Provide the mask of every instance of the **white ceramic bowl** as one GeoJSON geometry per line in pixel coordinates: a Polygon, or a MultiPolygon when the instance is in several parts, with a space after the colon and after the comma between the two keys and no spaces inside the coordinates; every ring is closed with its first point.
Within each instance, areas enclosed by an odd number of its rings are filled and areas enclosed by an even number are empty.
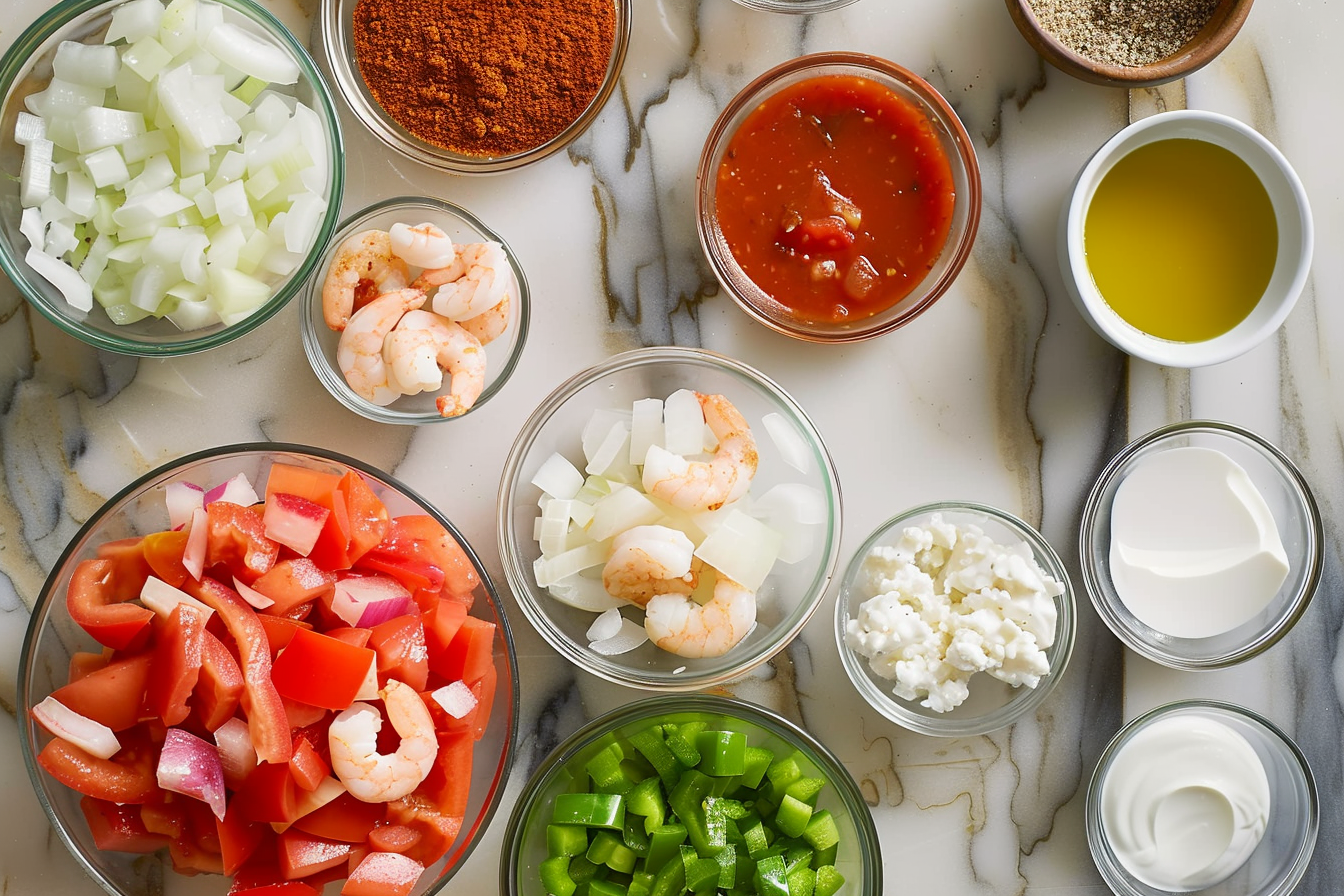
{"type": "Polygon", "coordinates": [[[1158,114],[1129,125],[1104,144],[1084,166],[1075,181],[1061,215],[1058,233],[1059,263],[1066,288],[1082,315],[1101,336],[1126,353],[1158,364],[1186,368],[1206,366],[1226,361],[1253,348],[1277,330],[1294,306],[1307,280],[1313,252],[1312,216],[1304,186],[1283,154],[1257,131],[1236,119],[1208,111],[1182,110],[1158,114]],[[1198,139],[1223,147],[1246,162],[1264,185],[1277,218],[1279,245],[1273,273],[1261,299],[1248,316],[1228,332],[1202,342],[1177,342],[1152,336],[1124,321],[1103,299],[1088,268],[1084,248],[1084,226],[1088,208],[1101,181],[1120,159],[1143,145],[1174,138],[1198,139]]]}

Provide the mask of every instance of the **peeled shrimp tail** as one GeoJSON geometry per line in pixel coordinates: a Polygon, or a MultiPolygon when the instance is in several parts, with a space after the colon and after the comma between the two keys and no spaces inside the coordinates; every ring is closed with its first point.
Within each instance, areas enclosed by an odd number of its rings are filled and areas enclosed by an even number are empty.
{"type": "Polygon", "coordinates": [[[741,413],[724,396],[696,393],[707,424],[720,443],[710,462],[692,461],[654,445],[648,450],[642,474],[642,483],[646,492],[685,510],[716,510],[746,493],[758,467],[758,454],[754,437],[741,413]]]}
{"type": "Polygon", "coordinates": [[[695,571],[694,544],[682,531],[663,526],[650,525],[633,527],[614,537],[611,553],[603,571],[603,584],[609,594],[644,607],[654,595],[667,593],[690,595],[699,577],[695,571]]]}
{"type": "Polygon", "coordinates": [[[687,658],[721,657],[742,641],[756,623],[756,594],[721,574],[717,580],[712,599],[702,606],[689,597],[678,594],[662,594],[653,596],[646,605],[645,628],[650,640],[662,649],[687,658]]]}

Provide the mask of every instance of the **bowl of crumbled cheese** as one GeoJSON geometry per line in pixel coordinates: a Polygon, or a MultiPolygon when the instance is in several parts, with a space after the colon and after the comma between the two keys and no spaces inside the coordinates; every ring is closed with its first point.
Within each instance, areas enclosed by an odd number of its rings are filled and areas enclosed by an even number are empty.
{"type": "Polygon", "coordinates": [[[1066,73],[1095,84],[1132,88],[1153,86],[1187,76],[1212,61],[1231,43],[1250,11],[1253,0],[1115,0],[1103,4],[1087,0],[1006,0],[1008,10],[1022,35],[1045,60],[1066,73]]]}
{"type": "Polygon", "coordinates": [[[836,634],[843,666],[857,689],[873,708],[902,727],[933,736],[973,736],[1005,727],[1041,705],[1062,677],[1074,645],[1076,597],[1062,561],[1038,531],[1010,513],[987,505],[963,502],[942,502],[910,508],[879,526],[854,555],[846,572],[836,608],[836,634]]]}

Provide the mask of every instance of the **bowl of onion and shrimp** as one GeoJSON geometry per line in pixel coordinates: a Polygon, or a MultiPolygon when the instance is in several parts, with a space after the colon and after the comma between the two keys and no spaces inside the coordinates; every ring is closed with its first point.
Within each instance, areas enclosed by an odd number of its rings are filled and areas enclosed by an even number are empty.
{"type": "Polygon", "coordinates": [[[271,12],[251,0],[181,0],[170,5],[139,0],[75,0],[53,5],[21,34],[0,61],[0,188],[0,269],[38,312],[67,334],[106,351],[149,357],[177,356],[218,347],[260,326],[298,293],[338,224],[344,181],[341,127],[329,89],[304,48],[271,12]]]}
{"type": "Polygon", "coordinates": [[[110,498],[81,528],[58,559],[36,601],[22,647],[18,691],[20,745],[32,785],[57,835],[87,874],[111,896],[185,890],[180,875],[193,875],[192,892],[319,892],[328,881],[374,876],[403,882],[408,896],[438,893],[474,850],[502,799],[517,740],[518,677],[512,637],[496,588],[469,544],[433,505],[384,472],[323,449],[273,443],[229,445],[189,455],[147,473],[110,498]]]}
{"type": "Polygon", "coordinates": [[[374,203],[344,221],[310,280],[301,321],[304,350],[316,375],[331,394],[350,410],[381,423],[426,424],[461,418],[493,397],[513,373],[525,344],[530,316],[530,295],[524,271],[504,239],[466,209],[433,197],[397,197],[374,203]]]}
{"type": "Polygon", "coordinates": [[[498,534],[505,574],[521,609],[538,632],[565,658],[602,679],[646,690],[693,691],[734,681],[786,648],[817,608],[837,567],[842,501],[836,471],[819,432],[800,406],[777,384],[747,365],[706,350],[665,347],[628,351],[575,375],[546,398],[525,423],[505,463],[499,496],[498,534]]]}

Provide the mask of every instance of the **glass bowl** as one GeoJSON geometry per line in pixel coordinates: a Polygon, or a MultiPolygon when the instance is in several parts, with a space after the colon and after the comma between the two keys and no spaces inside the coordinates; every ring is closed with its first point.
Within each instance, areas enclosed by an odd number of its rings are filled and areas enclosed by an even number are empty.
{"type": "Polygon", "coordinates": [[[617,742],[628,744],[629,736],[660,722],[705,721],[711,730],[729,730],[745,733],[748,745],[766,747],[778,756],[797,750],[802,756],[803,775],[824,778],[828,785],[819,794],[816,808],[829,810],[838,825],[840,836],[835,867],[846,879],[837,896],[876,896],[883,892],[883,866],[876,828],[860,790],[841,762],[820,742],[793,723],[757,705],[718,696],[705,694],[649,698],[614,710],[588,723],[552,752],[528,781],[506,827],[500,865],[500,892],[509,896],[545,896],[537,868],[548,855],[546,828],[555,797],[573,788],[587,789],[588,777],[584,766],[596,753],[617,742]]]}
{"type": "Polygon", "coordinates": [[[842,664],[853,685],[876,711],[901,726],[926,735],[954,737],[980,735],[1007,726],[1041,706],[1063,678],[1074,644],[1076,624],[1075,596],[1067,571],[1055,551],[1034,528],[1003,510],[977,503],[948,501],[921,505],[905,511],[878,526],[854,554],[845,573],[835,610],[835,632],[842,664]],[[926,526],[936,513],[946,522],[961,527],[974,524],[1001,546],[1024,542],[1039,569],[1062,584],[1063,592],[1054,598],[1057,618],[1053,643],[1044,650],[1050,668],[1035,687],[1014,687],[985,673],[974,673],[969,682],[969,697],[950,711],[938,712],[915,701],[893,695],[893,680],[876,674],[867,659],[846,644],[846,631],[849,621],[858,617],[861,604],[874,595],[865,589],[865,559],[874,548],[894,546],[907,526],[926,526]]]}
{"type": "Polygon", "coordinates": [[[840,528],[840,490],[834,467],[818,432],[801,408],[778,385],[743,363],[702,350],[679,348],[647,348],[619,354],[561,384],[529,417],[508,455],[499,492],[499,538],[501,557],[510,587],[526,618],[557,651],[581,668],[601,678],[631,687],[667,691],[695,691],[736,679],[783,649],[799,632],[821,602],[837,563],[840,528]],[[776,484],[800,483],[815,500],[816,521],[806,553],[793,563],[777,562],[757,593],[756,627],[720,658],[684,658],[647,643],[628,653],[604,657],[590,649],[587,633],[594,614],[562,603],[537,584],[533,564],[542,555],[534,534],[542,491],[531,483],[544,461],[557,452],[581,465],[583,459],[581,433],[595,410],[630,407],[633,401],[649,397],[664,398],[680,388],[727,396],[752,427],[761,460],[746,501],[757,500],[776,484]],[[806,474],[791,467],[760,421],[773,412],[805,455],[806,474]]]}
{"type": "Polygon", "coordinates": [[[565,148],[591,125],[617,86],[629,43],[632,17],[632,0],[611,0],[615,14],[614,40],[601,85],[592,100],[572,122],[553,137],[538,145],[505,154],[475,155],[454,151],[424,140],[412,133],[395,120],[372,95],[359,70],[354,32],[354,16],[357,0],[322,0],[318,15],[323,60],[339,91],[359,121],[386,146],[409,158],[434,168],[459,174],[492,174],[512,170],[545,158],[565,148]]]}
{"type": "MultiPolygon", "coordinates": [[[[471,788],[459,835],[445,858],[425,871],[413,891],[418,896],[439,891],[474,849],[498,807],[513,759],[518,730],[518,675],[511,634],[496,591],[478,557],[456,529],[433,505],[388,475],[359,461],[320,449],[272,442],[225,446],[189,455],[146,474],[109,499],[79,530],[53,568],[34,607],[22,646],[18,687],[20,742],[24,760],[36,794],[56,833],[86,873],[111,896],[137,896],[162,890],[165,881],[182,884],[164,851],[150,857],[97,849],[80,807],[80,795],[56,781],[35,759],[50,737],[31,717],[30,710],[67,681],[72,655],[79,651],[98,651],[101,646],[70,618],[65,595],[76,567],[110,540],[136,538],[168,528],[164,489],[171,483],[186,482],[206,488],[244,472],[259,490],[274,462],[294,465],[325,474],[356,471],[393,515],[428,514],[445,527],[461,546],[479,578],[470,614],[496,625],[492,661],[497,687],[487,724],[472,753],[471,788]]],[[[204,874],[193,879],[193,892],[226,893],[231,880],[204,874]]]]}
{"type": "Polygon", "coordinates": [[[697,173],[696,211],[700,244],[720,285],[749,316],[773,330],[802,340],[824,343],[847,343],[872,338],[904,326],[928,308],[949,289],[970,255],[980,217],[981,191],[979,168],[972,141],[951,106],[930,84],[909,70],[881,58],[852,52],[829,52],[797,57],[765,72],[743,88],[718,117],[705,142],[697,173]],[[718,223],[717,180],[731,141],[749,115],[769,97],[793,85],[823,76],[857,76],[881,85],[924,115],[950,166],[955,197],[947,240],[923,277],[905,297],[887,309],[868,317],[845,321],[822,321],[796,314],[756,285],[738,263],[718,223]]]}
{"type": "Polygon", "coordinates": [[[825,12],[842,8],[852,4],[857,0],[735,0],[741,5],[755,10],[791,14],[807,14],[825,12]]]}
{"type": "Polygon", "coordinates": [[[292,93],[316,112],[323,129],[329,162],[324,198],[326,203],[315,238],[294,271],[274,281],[272,296],[244,319],[230,324],[221,323],[185,332],[168,320],[146,317],[138,322],[117,326],[96,302],[88,313],[73,309],[54,286],[33,271],[24,259],[29,243],[19,230],[19,171],[23,148],[14,142],[15,125],[25,97],[44,87],[52,74],[52,59],[58,44],[64,40],[86,41],[105,33],[112,12],[123,0],[79,0],[55,5],[19,36],[0,62],[0,169],[8,176],[0,178],[0,268],[40,313],[63,331],[101,350],[141,356],[183,355],[216,347],[247,333],[275,314],[293,297],[310,274],[338,222],[344,182],[344,152],[339,121],[328,87],[305,50],[270,12],[250,0],[221,0],[227,19],[283,48],[299,66],[301,76],[292,93]]]}
{"type": "Polygon", "coordinates": [[[1188,670],[1221,668],[1244,661],[1269,649],[1292,628],[1308,607],[1322,576],[1323,523],[1312,491],[1295,464],[1275,446],[1248,430],[1224,422],[1193,420],[1167,425],[1136,439],[1120,451],[1103,470],[1087,497],[1079,529],[1079,550],[1084,585],[1098,614],[1115,635],[1133,651],[1169,668],[1188,670]],[[1125,605],[1118,594],[1110,570],[1111,510],[1119,484],[1145,459],[1180,446],[1217,449],[1241,466],[1267,503],[1277,526],[1291,569],[1276,595],[1257,616],[1229,631],[1205,638],[1174,637],[1143,624],[1125,605]]]}
{"type": "MultiPolygon", "coordinates": [[[[1314,849],[1320,824],[1317,788],[1307,760],[1289,737],[1271,722],[1246,708],[1214,701],[1188,700],[1163,705],[1128,723],[1116,734],[1101,755],[1087,791],[1086,828],[1089,848],[1098,870],[1112,891],[1120,896],[1164,896],[1172,891],[1146,884],[1127,869],[1109,841],[1103,807],[1108,779],[1123,748],[1142,732],[1157,722],[1179,719],[1198,719],[1220,723],[1241,736],[1252,748],[1264,767],[1269,787],[1270,802],[1268,824],[1262,838],[1240,869],[1224,880],[1202,889],[1182,890],[1208,896],[1288,896],[1304,877],[1314,849]]],[[[1168,765],[1160,763],[1155,768],[1167,769],[1168,765]]]]}
{"type": "Polygon", "coordinates": [[[316,375],[331,394],[346,407],[370,419],[383,423],[424,424],[460,419],[482,405],[500,391],[516,367],[527,339],[530,317],[530,293],[524,270],[506,241],[467,210],[448,202],[430,197],[399,197],[383,200],[357,212],[344,221],[321,258],[306,291],[301,326],[305,352],[316,375]],[[451,237],[455,244],[494,241],[504,246],[516,284],[509,294],[505,331],[483,347],[487,358],[485,386],[471,409],[455,417],[444,417],[436,410],[436,397],[447,391],[447,374],[444,389],[400,397],[389,405],[379,406],[354,393],[337,364],[337,348],[341,335],[324,324],[322,286],[333,260],[348,236],[369,229],[387,230],[397,222],[413,225],[428,222],[436,225],[451,237]]]}

